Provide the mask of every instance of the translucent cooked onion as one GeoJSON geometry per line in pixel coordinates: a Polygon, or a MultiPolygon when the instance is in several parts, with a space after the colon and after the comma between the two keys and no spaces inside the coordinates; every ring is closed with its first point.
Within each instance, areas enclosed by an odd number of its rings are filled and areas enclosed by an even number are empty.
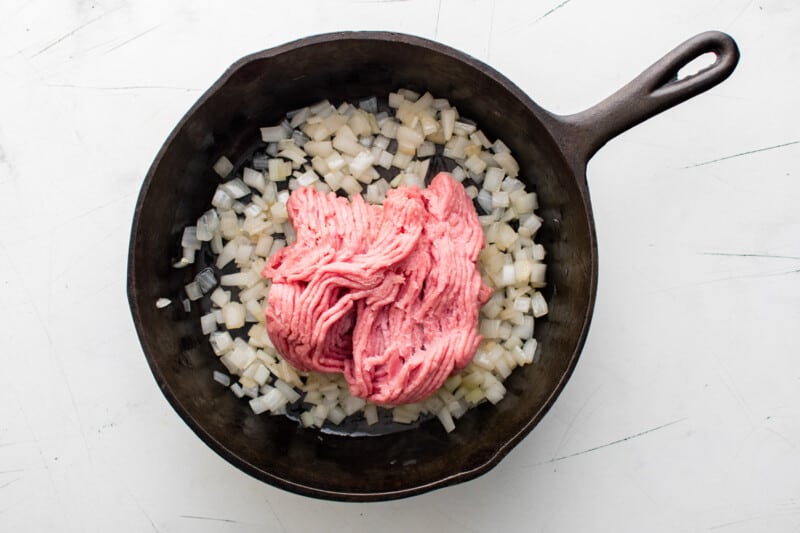
{"type": "Polygon", "coordinates": [[[375,96],[335,107],[327,100],[289,112],[282,123],[259,130],[264,146],[237,170],[225,155],[216,160],[212,168],[223,179],[212,196],[210,209],[181,235],[182,257],[173,265],[179,269],[195,262],[197,253],[207,247],[213,254],[214,267],[201,270],[184,288],[183,306],[189,311],[191,302],[205,297],[212,307],[200,316],[202,332],[208,335],[211,347],[230,374],[215,371],[214,379],[240,397],[247,397],[254,413],[284,414],[288,404],[303,403],[300,422],[305,427],[340,424],[347,416],[361,416],[368,426],[378,423],[381,410],[390,409],[392,421],[410,424],[423,415],[438,418],[446,432],[454,431],[457,419],[480,402],[499,403],[506,392],[502,383],[517,367],[533,363],[538,349],[534,334],[536,320],[548,313],[547,301],[539,290],[546,283],[545,249],[533,241],[543,221],[536,214],[539,197],[518,178],[520,169],[508,146],[500,140],[491,141],[474,122],[464,117],[447,100],[405,89],[388,94],[388,111],[375,96]],[[264,310],[271,283],[260,276],[267,258],[296,239],[286,207],[290,192],[304,186],[350,196],[361,194],[370,204],[382,204],[390,187],[424,186],[431,158],[442,154],[456,164],[449,172],[475,203],[487,243],[478,258],[483,279],[496,290],[480,311],[479,330],[484,339],[469,366],[449,377],[436,393],[421,403],[383,408],[351,395],[342,375],[297,372],[279,355],[266,333],[264,310]]]}

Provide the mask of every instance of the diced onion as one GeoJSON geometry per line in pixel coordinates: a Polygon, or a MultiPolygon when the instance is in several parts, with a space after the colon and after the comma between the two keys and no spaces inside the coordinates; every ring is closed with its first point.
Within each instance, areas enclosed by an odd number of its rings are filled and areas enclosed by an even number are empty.
{"type": "Polygon", "coordinates": [[[204,295],[199,285],[196,281],[192,281],[184,286],[185,291],[187,296],[190,301],[195,301],[200,299],[204,295]]]}
{"type": "Polygon", "coordinates": [[[443,407],[436,413],[439,420],[447,433],[452,432],[455,428],[455,424],[451,414],[447,407],[443,407]]]}
{"type": "Polygon", "coordinates": [[[204,335],[208,335],[213,332],[217,330],[217,323],[215,315],[212,311],[209,313],[205,314],[200,317],[201,330],[204,335]]]}
{"type": "Polygon", "coordinates": [[[202,294],[206,294],[207,293],[216,286],[217,282],[212,268],[209,267],[202,270],[195,275],[195,280],[199,287],[202,294]]]}
{"type": "Polygon", "coordinates": [[[230,385],[231,380],[229,375],[223,373],[218,371],[213,371],[213,377],[214,381],[226,387],[230,385]]]}
{"type": "Polygon", "coordinates": [[[219,187],[226,192],[231,198],[238,199],[246,196],[251,193],[249,187],[239,178],[235,178],[226,182],[219,187]]]}
{"type": "Polygon", "coordinates": [[[548,312],[548,306],[546,301],[542,293],[537,291],[534,294],[532,298],[531,305],[533,316],[536,318],[546,315],[548,312]]]}
{"type": "MultiPolygon", "coordinates": [[[[402,185],[424,188],[431,158],[439,153],[455,164],[450,173],[479,208],[479,219],[487,242],[478,259],[483,279],[496,290],[480,311],[479,332],[484,338],[469,367],[447,379],[441,389],[421,403],[391,408],[392,420],[411,424],[423,414],[438,418],[447,432],[453,431],[457,419],[476,403],[499,401],[506,392],[501,382],[517,367],[534,362],[538,345],[533,337],[535,319],[548,314],[547,303],[539,290],[546,282],[545,248],[533,241],[544,221],[537,215],[538,195],[525,189],[516,160],[501,139],[493,142],[470,120],[461,116],[448,100],[402,88],[388,97],[392,113],[378,112],[378,98],[365,98],[355,105],[345,102],[335,107],[327,100],[289,112],[280,124],[260,129],[265,144],[238,171],[227,157],[220,157],[212,167],[223,179],[212,196],[212,207],[181,235],[182,257],[173,265],[178,269],[193,263],[206,242],[220,273],[211,268],[202,269],[185,288],[187,298],[181,302],[188,313],[191,303],[208,293],[212,308],[200,316],[201,328],[224,367],[240,381],[232,384],[230,376],[216,371],[213,378],[241,397],[247,396],[255,413],[284,414],[287,404],[301,401],[314,407],[299,414],[304,427],[341,423],[346,417],[362,413],[368,425],[378,423],[378,407],[350,394],[342,377],[308,373],[302,378],[277,352],[267,333],[264,314],[270,283],[260,277],[267,258],[297,238],[289,220],[287,205],[290,192],[303,187],[346,195],[364,194],[364,201],[380,206],[390,188],[402,185]],[[229,331],[247,326],[247,337],[233,337],[229,331]]],[[[168,305],[169,300],[159,299],[157,304],[168,305]]]]}
{"type": "Polygon", "coordinates": [[[277,142],[284,139],[288,139],[291,135],[291,129],[285,128],[282,124],[277,126],[260,128],[261,137],[263,141],[268,143],[273,142],[277,142]]]}
{"type": "Polygon", "coordinates": [[[257,170],[247,167],[243,168],[243,181],[245,184],[263,194],[266,186],[266,180],[263,173],[259,170],[257,170]]]}
{"type": "Polygon", "coordinates": [[[220,177],[225,178],[233,171],[234,167],[230,160],[226,156],[221,156],[215,163],[213,166],[213,169],[220,177]]]}
{"type": "Polygon", "coordinates": [[[244,326],[245,320],[245,308],[240,302],[230,302],[223,307],[222,310],[226,328],[231,329],[236,329],[244,326]]]}

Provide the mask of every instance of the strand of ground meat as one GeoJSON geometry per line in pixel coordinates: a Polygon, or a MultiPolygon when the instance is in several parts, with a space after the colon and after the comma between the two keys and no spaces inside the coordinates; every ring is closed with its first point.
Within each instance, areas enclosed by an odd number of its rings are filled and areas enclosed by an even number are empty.
{"type": "Polygon", "coordinates": [[[462,186],[446,173],[440,173],[423,192],[414,187],[402,187],[389,191],[382,207],[366,204],[359,195],[349,200],[303,187],[293,192],[286,206],[296,233],[296,242],[271,256],[262,274],[272,281],[266,312],[267,330],[277,350],[294,366],[303,371],[343,372],[352,394],[381,404],[396,405],[417,402],[434,393],[451,374],[469,364],[482,338],[477,334],[478,312],[493,291],[482,282],[475,262],[485,240],[473,206],[462,186]]]}

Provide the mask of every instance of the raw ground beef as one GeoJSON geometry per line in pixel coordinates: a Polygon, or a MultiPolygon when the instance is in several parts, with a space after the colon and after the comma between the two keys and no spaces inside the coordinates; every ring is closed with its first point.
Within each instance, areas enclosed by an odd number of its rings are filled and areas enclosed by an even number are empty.
{"type": "Polygon", "coordinates": [[[476,261],[485,239],[473,205],[461,185],[446,173],[439,173],[425,190],[405,186],[389,191],[382,207],[367,204],[358,194],[350,200],[303,187],[293,192],[286,206],[298,239],[272,256],[261,274],[272,280],[266,313],[267,331],[276,348],[294,366],[303,371],[343,372],[353,395],[381,404],[398,405],[420,401],[435,392],[452,373],[465,367],[473,357],[482,338],[477,334],[478,312],[493,291],[482,282],[476,261]]]}

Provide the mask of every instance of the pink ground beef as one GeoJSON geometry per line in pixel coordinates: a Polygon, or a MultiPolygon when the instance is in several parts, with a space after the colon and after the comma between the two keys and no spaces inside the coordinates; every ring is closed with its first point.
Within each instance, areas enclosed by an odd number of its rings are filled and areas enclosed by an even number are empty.
{"type": "Polygon", "coordinates": [[[357,195],[350,200],[303,187],[293,192],[286,206],[297,236],[296,242],[272,255],[261,275],[272,280],[266,313],[267,331],[277,350],[294,366],[303,371],[343,372],[352,394],[381,404],[398,405],[420,401],[435,392],[452,373],[465,367],[473,357],[482,338],[477,334],[478,312],[493,291],[482,282],[476,261],[485,239],[473,205],[460,183],[441,172],[423,192],[414,187],[401,187],[388,192],[383,207],[370,205],[357,195]]]}

